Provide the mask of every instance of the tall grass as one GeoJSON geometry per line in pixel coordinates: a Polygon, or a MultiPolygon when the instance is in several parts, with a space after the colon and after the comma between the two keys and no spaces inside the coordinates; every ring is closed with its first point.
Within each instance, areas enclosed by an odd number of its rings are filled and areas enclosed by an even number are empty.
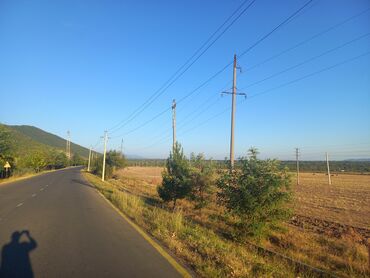
{"type": "MultiPolygon", "coordinates": [[[[120,210],[132,219],[154,237],[160,241],[175,254],[184,261],[201,277],[297,277],[295,268],[282,260],[260,254],[254,249],[244,245],[241,245],[220,236],[213,231],[185,219],[181,211],[170,212],[166,210],[149,204],[140,197],[118,190],[116,186],[106,182],[102,182],[96,177],[90,174],[84,173],[85,177],[120,210]]],[[[299,277],[312,277],[311,273],[300,273],[299,277]]]]}

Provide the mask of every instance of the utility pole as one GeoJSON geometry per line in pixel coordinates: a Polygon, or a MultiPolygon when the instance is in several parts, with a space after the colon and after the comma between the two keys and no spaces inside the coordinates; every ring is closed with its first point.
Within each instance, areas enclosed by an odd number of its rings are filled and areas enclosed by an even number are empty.
{"type": "Polygon", "coordinates": [[[236,81],[236,77],[237,69],[241,69],[237,65],[237,59],[235,54],[234,53],[233,72],[233,81],[232,92],[223,92],[220,94],[231,94],[232,96],[232,101],[231,122],[231,126],[230,147],[230,163],[231,171],[234,167],[234,136],[235,120],[236,100],[236,95],[242,95],[246,97],[246,94],[242,93],[237,93],[236,81]]]}
{"type": "Polygon", "coordinates": [[[299,178],[299,148],[296,148],[296,163],[297,179],[297,185],[299,185],[299,181],[300,183],[299,178]]]}
{"type": "Polygon", "coordinates": [[[121,140],[121,145],[120,149],[121,153],[121,157],[123,158],[123,137],[121,140]]]}
{"type": "Polygon", "coordinates": [[[329,160],[328,152],[326,152],[326,160],[327,168],[328,180],[328,184],[331,185],[331,177],[330,173],[329,160]]]}
{"type": "Polygon", "coordinates": [[[70,142],[70,132],[68,129],[67,133],[66,146],[66,155],[69,162],[70,162],[71,157],[70,142]]]}
{"type": "Polygon", "coordinates": [[[176,143],[176,103],[175,99],[173,99],[172,106],[172,119],[173,135],[173,152],[174,154],[176,143]]]}
{"type": "Polygon", "coordinates": [[[90,145],[89,156],[88,163],[88,167],[87,171],[90,172],[90,167],[92,152],[92,148],[90,145]]]}
{"type": "Polygon", "coordinates": [[[104,138],[104,149],[103,160],[102,175],[102,181],[106,180],[105,179],[105,172],[106,156],[106,149],[108,137],[107,131],[105,131],[104,138]]]}

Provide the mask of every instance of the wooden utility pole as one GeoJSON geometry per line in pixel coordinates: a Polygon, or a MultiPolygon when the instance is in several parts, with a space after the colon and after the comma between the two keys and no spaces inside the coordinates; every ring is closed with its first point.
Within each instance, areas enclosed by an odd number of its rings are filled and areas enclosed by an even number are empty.
{"type": "Polygon", "coordinates": [[[89,154],[88,163],[88,167],[87,171],[90,172],[90,168],[91,158],[92,152],[92,148],[90,145],[89,154]]]}
{"type": "Polygon", "coordinates": [[[331,185],[331,176],[330,172],[329,159],[328,152],[326,152],[326,158],[327,170],[328,180],[328,184],[331,185]]]}
{"type": "Polygon", "coordinates": [[[104,149],[103,160],[102,175],[102,181],[106,180],[105,179],[105,174],[106,158],[106,151],[108,136],[107,131],[105,131],[104,138],[104,149]]]}
{"type": "Polygon", "coordinates": [[[299,177],[299,148],[296,148],[296,163],[297,179],[297,184],[298,186],[300,182],[299,177]]]}
{"type": "Polygon", "coordinates": [[[172,119],[173,135],[173,143],[172,150],[173,148],[173,153],[175,152],[176,140],[176,103],[175,99],[173,99],[172,106],[172,119]]]}
{"type": "Polygon", "coordinates": [[[237,65],[237,59],[235,54],[234,53],[233,70],[233,81],[232,92],[223,92],[220,94],[231,94],[232,96],[232,101],[231,122],[231,126],[230,147],[230,169],[231,171],[234,167],[234,135],[235,121],[236,101],[236,96],[238,95],[242,95],[246,97],[246,94],[242,93],[237,93],[236,81],[236,77],[237,69],[241,69],[237,65]]]}

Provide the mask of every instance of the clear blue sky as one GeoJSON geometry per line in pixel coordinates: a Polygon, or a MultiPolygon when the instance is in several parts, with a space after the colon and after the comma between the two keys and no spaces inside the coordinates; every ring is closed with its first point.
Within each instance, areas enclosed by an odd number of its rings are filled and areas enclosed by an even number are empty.
{"type": "MultiPolygon", "coordinates": [[[[125,118],[155,92],[194,52],[242,2],[241,0],[197,1],[33,1],[1,0],[0,5],[0,121],[7,124],[22,124],[33,125],[63,137],[70,129],[73,141],[85,146],[94,145],[105,130],[111,128],[125,118]]],[[[335,160],[352,157],[370,157],[370,54],[285,86],[280,86],[370,51],[370,12],[368,11],[338,27],[258,67],[253,66],[369,8],[370,2],[366,0],[317,0],[296,17],[238,60],[243,70],[238,76],[237,87],[248,95],[247,100],[237,105],[236,122],[236,156],[244,155],[250,146],[259,147],[262,157],[294,158],[294,147],[301,147],[302,159],[321,159],[327,150],[335,160]],[[275,74],[339,46],[341,47],[281,74],[275,74]],[[273,75],[270,79],[253,84],[273,75]]],[[[232,60],[233,54],[240,54],[304,4],[307,0],[289,0],[285,1],[257,0],[188,71],[141,114],[127,125],[111,135],[107,148],[119,148],[122,135],[137,127],[171,105],[172,98],[180,99],[232,60]]],[[[186,152],[204,152],[207,157],[222,158],[228,155],[230,131],[230,111],[204,123],[208,119],[228,108],[231,102],[230,96],[221,97],[220,92],[231,87],[232,71],[231,66],[177,107],[178,138],[186,152]]],[[[142,128],[123,137],[125,153],[149,157],[167,157],[170,148],[171,110],[142,128]]],[[[100,143],[96,149],[103,149],[100,143]]]]}

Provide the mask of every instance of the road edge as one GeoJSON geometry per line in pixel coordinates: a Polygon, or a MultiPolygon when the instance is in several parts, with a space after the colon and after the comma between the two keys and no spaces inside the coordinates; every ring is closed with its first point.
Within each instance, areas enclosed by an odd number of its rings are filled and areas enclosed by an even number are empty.
{"type": "Polygon", "coordinates": [[[115,211],[126,221],[142,236],[152,247],[156,249],[157,252],[161,254],[182,277],[184,277],[188,278],[193,277],[185,267],[184,267],[171,256],[162,246],[158,243],[146,232],[137,224],[133,221],[126,215],[111,203],[95,186],[95,185],[90,182],[83,176],[81,172],[80,173],[84,180],[90,184],[92,184],[94,188],[97,192],[115,211]]]}
{"type": "Polygon", "coordinates": [[[7,185],[16,182],[24,180],[29,179],[36,177],[41,176],[45,174],[51,173],[72,168],[80,167],[82,166],[72,166],[68,167],[64,167],[66,168],[48,170],[36,173],[32,173],[27,175],[16,177],[10,180],[5,180],[0,182],[0,187],[4,185],[7,185]]]}

